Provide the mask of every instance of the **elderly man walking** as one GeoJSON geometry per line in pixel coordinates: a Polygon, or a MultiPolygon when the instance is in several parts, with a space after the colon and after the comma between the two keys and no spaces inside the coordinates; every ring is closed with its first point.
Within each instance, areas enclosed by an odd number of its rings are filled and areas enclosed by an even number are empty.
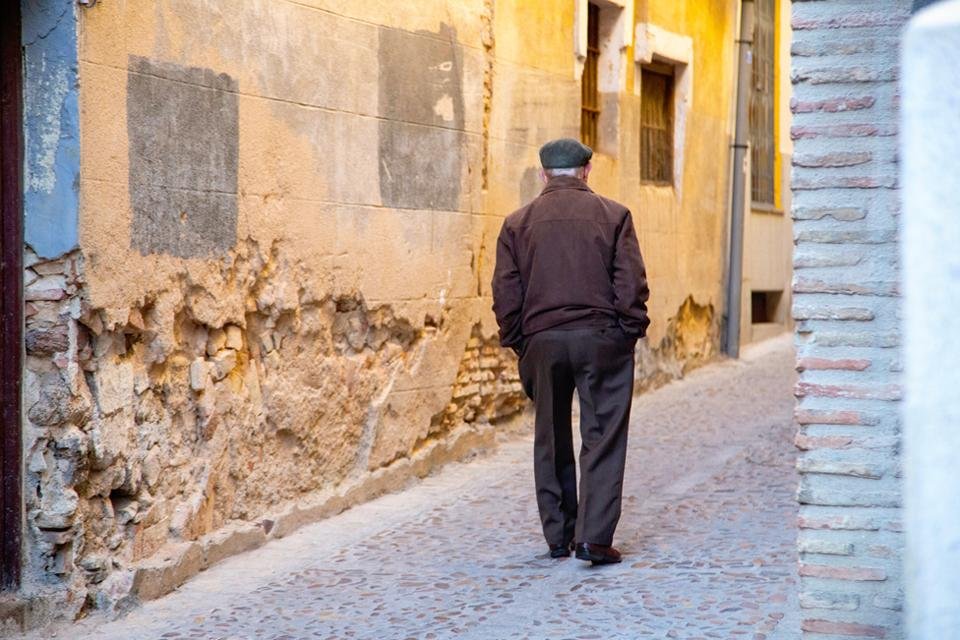
{"type": "Polygon", "coordinates": [[[538,197],[506,218],[498,239],[493,287],[494,309],[500,329],[501,344],[517,351],[522,385],[536,408],[534,456],[536,495],[543,530],[552,558],[568,557],[574,548],[577,558],[599,564],[620,562],[621,554],[611,545],[621,510],[622,486],[634,376],[635,341],[645,335],[649,322],[646,305],[649,294],[643,262],[629,209],[597,194],[587,186],[592,149],[570,138],[550,141],[540,149],[541,177],[546,185],[538,197]],[[580,483],[578,496],[571,419],[573,391],[578,391],[581,413],[580,483]]]}

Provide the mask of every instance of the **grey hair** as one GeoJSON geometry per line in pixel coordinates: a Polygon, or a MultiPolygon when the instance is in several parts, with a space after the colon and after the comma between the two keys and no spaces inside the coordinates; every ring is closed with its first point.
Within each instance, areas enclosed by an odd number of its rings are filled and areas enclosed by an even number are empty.
{"type": "Polygon", "coordinates": [[[585,167],[581,166],[582,167],[556,168],[544,169],[545,175],[550,178],[561,176],[574,176],[582,179],[585,167]]]}

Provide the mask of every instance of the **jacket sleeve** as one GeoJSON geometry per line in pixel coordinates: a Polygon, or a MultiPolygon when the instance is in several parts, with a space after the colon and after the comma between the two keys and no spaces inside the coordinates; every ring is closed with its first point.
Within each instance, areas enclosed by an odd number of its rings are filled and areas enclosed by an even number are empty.
{"type": "Polygon", "coordinates": [[[496,251],[496,261],[492,284],[493,308],[499,327],[500,342],[502,346],[513,348],[517,353],[521,350],[523,342],[522,327],[523,287],[519,270],[515,258],[511,235],[505,224],[498,237],[496,251]]]}
{"type": "Polygon", "coordinates": [[[648,315],[647,308],[649,293],[645,268],[633,224],[632,215],[628,210],[618,231],[613,262],[613,286],[615,307],[618,313],[621,327],[630,337],[643,338],[650,322],[648,315]]]}

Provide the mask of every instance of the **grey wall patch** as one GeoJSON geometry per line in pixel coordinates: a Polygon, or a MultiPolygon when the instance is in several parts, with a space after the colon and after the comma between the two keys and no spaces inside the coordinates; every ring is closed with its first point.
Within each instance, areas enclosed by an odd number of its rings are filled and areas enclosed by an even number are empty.
{"type": "Polygon", "coordinates": [[[129,186],[133,217],[130,245],[144,254],[167,254],[185,258],[215,255],[233,247],[236,241],[238,153],[238,84],[231,76],[202,68],[195,68],[130,56],[128,68],[127,99],[127,129],[129,144],[129,186]]]}
{"type": "Polygon", "coordinates": [[[459,208],[461,171],[465,145],[464,116],[462,47],[457,43],[455,29],[442,24],[439,33],[421,32],[416,33],[383,27],[379,31],[379,102],[382,119],[379,124],[379,176],[381,200],[385,206],[408,208],[455,210],[459,208]]]}

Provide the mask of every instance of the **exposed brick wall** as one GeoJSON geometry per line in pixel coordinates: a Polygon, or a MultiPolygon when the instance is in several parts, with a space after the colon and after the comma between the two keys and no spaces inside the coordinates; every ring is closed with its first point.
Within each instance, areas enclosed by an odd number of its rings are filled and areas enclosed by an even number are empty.
{"type": "Polygon", "coordinates": [[[796,0],[793,5],[792,79],[794,84],[792,137],[795,142],[792,179],[795,232],[794,318],[797,323],[797,411],[800,484],[799,503],[800,602],[804,637],[902,638],[902,548],[899,402],[900,398],[900,293],[898,260],[897,119],[897,59],[901,32],[910,12],[910,1],[847,0],[822,2],[796,0]]]}
{"type": "Polygon", "coordinates": [[[477,324],[473,329],[459,367],[450,402],[443,412],[433,417],[428,437],[434,437],[461,423],[472,423],[481,418],[493,422],[514,416],[525,408],[526,400],[516,366],[516,358],[511,350],[500,348],[496,335],[485,337],[477,324]]]}

